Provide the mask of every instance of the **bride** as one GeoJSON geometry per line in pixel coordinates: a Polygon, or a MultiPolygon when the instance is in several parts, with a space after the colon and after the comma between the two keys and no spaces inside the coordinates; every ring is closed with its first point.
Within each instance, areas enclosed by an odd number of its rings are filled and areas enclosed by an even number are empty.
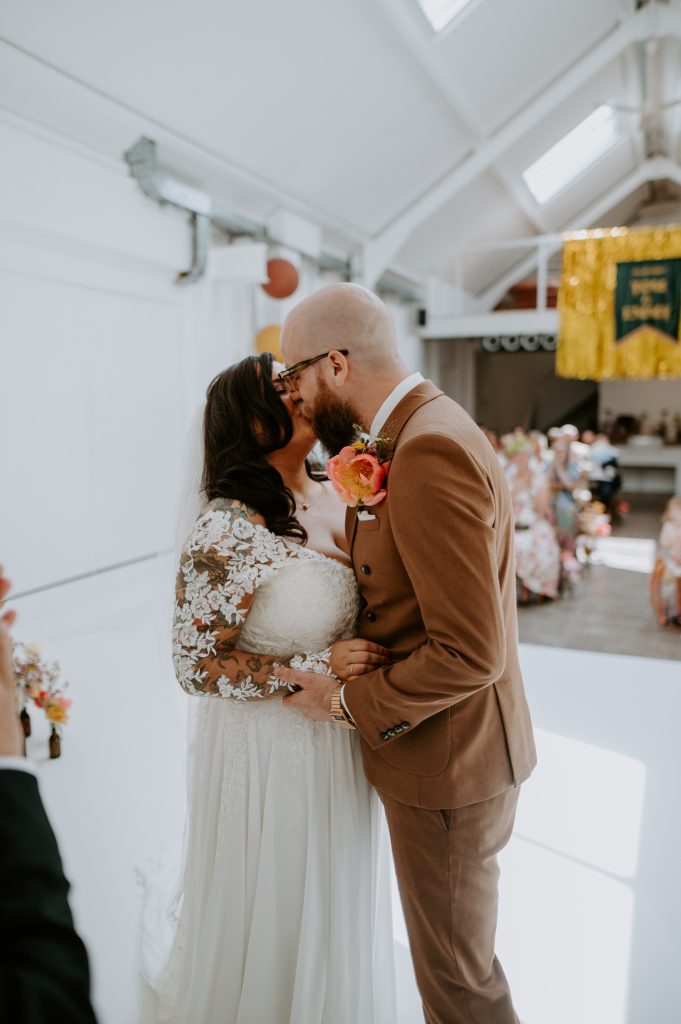
{"type": "Polygon", "coordinates": [[[329,484],[311,475],[306,460],[316,440],[309,423],[295,408],[277,378],[278,365],[268,353],[245,359],[217,376],[208,389],[203,424],[203,506],[183,547],[176,587],[173,658],[179,685],[195,697],[185,861],[175,937],[163,970],[154,982],[159,1020],[190,1024],[395,1024],[395,1006],[389,883],[378,799],[364,777],[358,734],[337,724],[305,720],[281,702],[288,688],[272,672],[275,664],[314,668],[346,679],[389,661],[389,651],[353,636],[360,603],[343,532],[344,509],[329,484]]]}

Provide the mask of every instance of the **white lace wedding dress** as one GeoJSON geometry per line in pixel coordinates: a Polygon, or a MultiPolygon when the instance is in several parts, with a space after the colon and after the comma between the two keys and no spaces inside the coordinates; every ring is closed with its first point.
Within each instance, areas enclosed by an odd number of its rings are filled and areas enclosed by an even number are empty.
{"type": "Polygon", "coordinates": [[[193,704],[196,720],[190,758],[189,815],[181,898],[173,943],[163,971],[153,981],[158,1003],[157,1019],[182,1024],[392,1024],[396,1021],[388,847],[378,799],[364,778],[358,734],[331,724],[310,722],[283,705],[277,690],[284,688],[271,671],[275,661],[325,670],[325,649],[338,638],[352,634],[358,610],[358,594],[352,571],[336,561],[281,537],[250,521],[244,508],[220,500],[209,505],[197,522],[181,556],[174,634],[174,660],[180,684],[198,698],[193,704]]]}

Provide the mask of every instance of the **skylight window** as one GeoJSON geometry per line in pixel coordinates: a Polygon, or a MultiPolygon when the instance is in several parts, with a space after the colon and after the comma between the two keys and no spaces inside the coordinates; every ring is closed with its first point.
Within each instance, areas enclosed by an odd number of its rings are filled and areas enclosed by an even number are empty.
{"type": "Polygon", "coordinates": [[[434,30],[438,33],[444,30],[473,0],[417,0],[418,4],[434,30]]]}
{"type": "Polygon", "coordinates": [[[611,106],[603,104],[523,172],[523,179],[539,204],[547,203],[609,150],[620,137],[615,112],[611,106]]]}

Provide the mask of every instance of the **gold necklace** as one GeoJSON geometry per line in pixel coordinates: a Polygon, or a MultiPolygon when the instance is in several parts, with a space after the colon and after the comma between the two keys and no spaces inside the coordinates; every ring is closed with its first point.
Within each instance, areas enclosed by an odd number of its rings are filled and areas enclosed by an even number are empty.
{"type": "Polygon", "coordinates": [[[308,512],[320,499],[324,491],[323,487],[319,481],[314,481],[310,479],[306,489],[306,492],[302,502],[294,492],[295,504],[304,512],[308,512]],[[320,487],[320,495],[312,502],[309,501],[309,494],[312,483],[319,483],[320,487]]]}

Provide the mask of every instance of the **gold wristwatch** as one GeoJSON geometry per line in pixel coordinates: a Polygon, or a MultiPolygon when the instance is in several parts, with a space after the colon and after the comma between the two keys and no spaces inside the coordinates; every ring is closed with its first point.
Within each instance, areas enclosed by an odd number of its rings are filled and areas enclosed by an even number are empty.
{"type": "Polygon", "coordinates": [[[357,727],[349,721],[347,717],[341,701],[341,686],[339,683],[335,688],[331,696],[330,718],[337,724],[352,729],[357,727]]]}

